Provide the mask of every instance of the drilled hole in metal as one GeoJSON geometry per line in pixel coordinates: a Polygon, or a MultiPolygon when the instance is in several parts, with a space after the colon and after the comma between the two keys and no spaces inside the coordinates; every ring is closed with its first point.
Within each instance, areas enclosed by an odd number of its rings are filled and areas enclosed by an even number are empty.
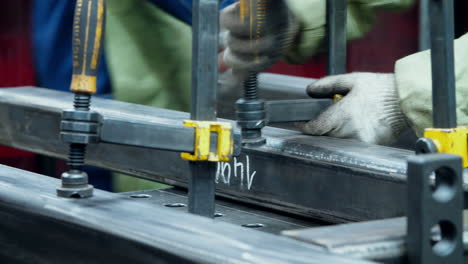
{"type": "Polygon", "coordinates": [[[215,218],[222,217],[225,215],[221,213],[215,213],[214,216],[215,218]]]}
{"type": "Polygon", "coordinates": [[[456,185],[456,173],[450,168],[443,167],[435,171],[435,185],[432,184],[433,198],[439,202],[447,202],[451,200],[455,196],[456,192],[455,183],[456,185]]]}
{"type": "Polygon", "coordinates": [[[129,196],[132,198],[142,199],[145,198],[151,198],[151,195],[147,194],[134,194],[129,196]]]}
{"type": "Polygon", "coordinates": [[[432,235],[433,233],[430,243],[432,247],[433,252],[437,255],[442,257],[452,254],[456,246],[457,231],[455,226],[452,222],[444,220],[445,221],[441,221],[431,229],[432,235]]]}
{"type": "Polygon", "coordinates": [[[253,223],[251,224],[245,224],[241,225],[244,227],[251,228],[261,228],[265,226],[264,224],[258,223],[253,223]]]}
{"type": "Polygon", "coordinates": [[[175,208],[186,207],[186,205],[182,203],[173,203],[169,204],[164,204],[164,206],[171,208],[175,208]]]}

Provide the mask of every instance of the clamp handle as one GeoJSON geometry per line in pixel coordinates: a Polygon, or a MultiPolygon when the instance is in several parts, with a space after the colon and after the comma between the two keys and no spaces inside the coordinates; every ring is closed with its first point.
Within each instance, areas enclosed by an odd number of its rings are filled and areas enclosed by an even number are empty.
{"type": "Polygon", "coordinates": [[[75,10],[73,30],[73,74],[71,86],[71,91],[78,93],[92,94],[96,93],[98,65],[103,44],[103,36],[105,21],[105,0],[77,0],[75,10]]]}

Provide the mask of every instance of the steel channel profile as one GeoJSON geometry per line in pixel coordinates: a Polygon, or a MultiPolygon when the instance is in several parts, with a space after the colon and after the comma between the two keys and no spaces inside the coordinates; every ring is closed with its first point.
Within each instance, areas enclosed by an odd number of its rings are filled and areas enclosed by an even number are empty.
{"type": "Polygon", "coordinates": [[[334,75],[346,73],[347,55],[347,7],[347,0],[327,0],[327,34],[328,42],[327,75],[334,75]]]}
{"type": "Polygon", "coordinates": [[[55,196],[55,189],[60,180],[5,166],[0,166],[0,215],[2,219],[0,226],[2,233],[0,237],[0,258],[3,263],[233,263],[276,263],[319,264],[324,263],[347,264],[367,264],[372,262],[357,260],[329,253],[318,247],[283,237],[205,218],[179,211],[142,202],[138,199],[129,200],[118,194],[95,190],[94,197],[87,199],[60,199],[55,196]]]}
{"type": "MultiPolygon", "coordinates": [[[[218,73],[217,65],[218,53],[219,13],[219,0],[193,0],[193,20],[192,29],[193,33],[192,72],[192,87],[191,120],[212,121],[216,120],[216,112],[218,73]]],[[[215,208],[215,182],[216,164],[211,162],[190,162],[191,177],[189,183],[189,212],[208,217],[213,217],[215,208]]]]}
{"type": "Polygon", "coordinates": [[[454,128],[457,126],[456,111],[456,101],[454,63],[454,5],[453,0],[431,0],[429,6],[431,21],[431,58],[432,62],[433,108],[433,122],[435,128],[454,128]]]}
{"type": "Polygon", "coordinates": [[[408,161],[408,188],[407,233],[408,259],[411,264],[438,264],[442,263],[459,264],[464,263],[463,254],[464,250],[463,243],[463,218],[462,159],[458,156],[446,154],[427,154],[410,157],[408,161]],[[434,229],[439,229],[439,237],[433,237],[434,229]],[[435,186],[431,186],[431,175],[435,176],[435,186]]]}
{"type": "MultiPolygon", "coordinates": [[[[377,219],[400,216],[404,215],[406,200],[406,158],[414,153],[409,151],[332,138],[307,136],[295,131],[265,127],[264,133],[270,143],[260,148],[243,148],[242,154],[231,162],[217,164],[217,194],[246,202],[297,214],[335,222],[377,219]]],[[[0,144],[63,159],[66,157],[67,150],[59,138],[61,114],[64,109],[68,109],[71,95],[67,93],[37,88],[24,88],[0,89],[0,144]]],[[[186,187],[190,176],[188,163],[180,158],[179,153],[154,149],[115,144],[101,143],[90,147],[86,164],[109,169],[151,180],[186,187]]],[[[149,127],[168,126],[183,122],[190,117],[185,113],[96,98],[93,103],[93,110],[101,114],[103,118],[103,130],[116,119],[120,122],[128,121],[128,127],[136,123],[149,127]]],[[[132,134],[131,137],[138,137],[138,134],[132,134]]]]}

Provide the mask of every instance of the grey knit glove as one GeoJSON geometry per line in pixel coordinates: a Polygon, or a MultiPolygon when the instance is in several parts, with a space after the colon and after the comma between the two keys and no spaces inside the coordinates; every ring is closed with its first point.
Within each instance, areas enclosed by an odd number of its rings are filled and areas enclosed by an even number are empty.
{"type": "Polygon", "coordinates": [[[260,72],[278,62],[290,47],[299,30],[299,24],[295,21],[284,0],[269,1],[261,0],[245,0],[246,5],[241,7],[241,3],[237,2],[224,9],[221,14],[221,25],[223,29],[228,31],[226,39],[226,43],[227,48],[224,53],[224,63],[233,69],[234,75],[244,75],[250,71],[260,72]]]}
{"type": "Polygon", "coordinates": [[[396,85],[394,74],[364,73],[353,73],[326,77],[314,83],[307,88],[307,92],[311,97],[320,98],[331,98],[336,94],[346,95],[343,99],[333,105],[326,110],[315,120],[309,122],[303,127],[303,131],[307,134],[319,136],[328,136],[342,138],[353,138],[364,142],[383,145],[391,143],[396,140],[398,136],[407,126],[406,118],[400,108],[398,91],[396,85]]]}

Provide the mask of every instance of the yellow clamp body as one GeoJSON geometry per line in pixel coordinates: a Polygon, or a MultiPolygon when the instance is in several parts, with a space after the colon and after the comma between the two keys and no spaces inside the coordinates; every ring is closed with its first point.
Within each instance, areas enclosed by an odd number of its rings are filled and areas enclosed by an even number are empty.
{"type": "Polygon", "coordinates": [[[433,129],[435,128],[426,129],[424,135],[425,138],[430,138],[435,144],[437,148],[438,152],[452,154],[461,156],[463,159],[463,167],[468,168],[468,126],[462,126],[457,128],[449,129],[433,129]]]}
{"type": "Polygon", "coordinates": [[[181,155],[182,159],[192,161],[197,161],[226,162],[230,161],[234,151],[234,141],[232,135],[232,124],[228,122],[221,122],[199,121],[188,120],[184,122],[184,126],[195,128],[195,140],[194,153],[182,153],[181,155]],[[210,151],[211,142],[210,136],[212,132],[218,133],[217,150],[216,154],[210,151]]]}

